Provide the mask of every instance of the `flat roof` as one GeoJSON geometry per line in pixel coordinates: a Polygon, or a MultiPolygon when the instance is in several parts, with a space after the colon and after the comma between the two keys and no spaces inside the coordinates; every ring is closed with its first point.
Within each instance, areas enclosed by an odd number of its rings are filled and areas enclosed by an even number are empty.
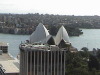
{"type": "Polygon", "coordinates": [[[18,60],[16,60],[13,58],[8,54],[6,53],[2,53],[4,54],[0,55],[0,65],[2,65],[2,67],[5,71],[5,73],[19,73],[19,64],[18,60]]]}
{"type": "Polygon", "coordinates": [[[18,70],[17,64],[20,64],[14,60],[9,60],[7,61],[0,61],[0,63],[3,67],[3,68],[5,71],[5,73],[19,73],[19,68],[18,70]]]}
{"type": "Polygon", "coordinates": [[[2,55],[0,55],[0,63],[2,61],[13,60],[15,59],[13,58],[7,53],[2,53],[2,55]]]}
{"type": "Polygon", "coordinates": [[[42,45],[40,45],[36,44],[38,45],[30,44],[22,44],[19,46],[20,50],[26,50],[39,51],[67,51],[67,48],[59,48],[58,46],[54,45],[44,45],[46,44],[42,45]]]}

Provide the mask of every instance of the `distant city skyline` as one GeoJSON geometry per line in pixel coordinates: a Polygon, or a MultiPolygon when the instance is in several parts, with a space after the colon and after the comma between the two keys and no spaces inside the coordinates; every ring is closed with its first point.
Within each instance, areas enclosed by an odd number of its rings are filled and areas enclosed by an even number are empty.
{"type": "Polygon", "coordinates": [[[1,0],[0,3],[0,13],[16,13],[20,14],[21,12],[21,14],[32,13],[49,14],[53,14],[66,15],[99,15],[100,17],[100,7],[99,9],[100,5],[99,3],[100,1],[98,0],[1,0]]]}

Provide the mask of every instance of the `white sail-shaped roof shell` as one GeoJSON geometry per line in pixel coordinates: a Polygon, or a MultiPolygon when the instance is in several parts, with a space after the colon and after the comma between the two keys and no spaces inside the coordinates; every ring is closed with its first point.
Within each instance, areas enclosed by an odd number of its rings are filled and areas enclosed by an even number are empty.
{"type": "Polygon", "coordinates": [[[67,32],[65,28],[64,27],[63,25],[59,30],[55,38],[55,44],[58,45],[60,44],[61,40],[63,40],[67,43],[70,43],[69,37],[67,32]]]}
{"type": "Polygon", "coordinates": [[[46,40],[46,38],[49,34],[49,33],[45,26],[41,23],[39,23],[39,24],[34,32],[31,34],[30,39],[30,43],[39,42],[43,41],[45,38],[46,40]]]}

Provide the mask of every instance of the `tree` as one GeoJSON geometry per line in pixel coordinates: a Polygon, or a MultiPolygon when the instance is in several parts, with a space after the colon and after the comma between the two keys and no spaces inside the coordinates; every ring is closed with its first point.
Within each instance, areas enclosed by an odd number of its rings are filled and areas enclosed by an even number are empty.
{"type": "Polygon", "coordinates": [[[87,62],[83,60],[83,58],[78,52],[76,53],[72,53],[68,51],[66,54],[66,75],[89,75],[88,69],[87,62]]]}
{"type": "Polygon", "coordinates": [[[92,71],[95,67],[96,70],[100,70],[100,67],[98,59],[94,56],[92,55],[90,55],[89,58],[88,66],[90,71],[92,71]]]}
{"type": "Polygon", "coordinates": [[[100,49],[98,49],[97,54],[98,59],[100,59],[100,49]]]}
{"type": "Polygon", "coordinates": [[[49,33],[52,35],[56,35],[58,30],[56,26],[51,25],[50,27],[49,25],[49,33]]]}

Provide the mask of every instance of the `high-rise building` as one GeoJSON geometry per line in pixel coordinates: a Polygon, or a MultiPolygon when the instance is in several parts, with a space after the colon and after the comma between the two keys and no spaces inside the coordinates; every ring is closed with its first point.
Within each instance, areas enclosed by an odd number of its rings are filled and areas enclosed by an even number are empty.
{"type": "Polygon", "coordinates": [[[20,51],[20,75],[65,75],[65,59],[66,55],[65,57],[66,50],[62,49],[62,50],[55,46],[56,47],[50,47],[50,48],[46,46],[44,46],[42,45],[39,50],[39,48],[34,48],[31,46],[32,47],[28,46],[21,46],[20,51]]]}

